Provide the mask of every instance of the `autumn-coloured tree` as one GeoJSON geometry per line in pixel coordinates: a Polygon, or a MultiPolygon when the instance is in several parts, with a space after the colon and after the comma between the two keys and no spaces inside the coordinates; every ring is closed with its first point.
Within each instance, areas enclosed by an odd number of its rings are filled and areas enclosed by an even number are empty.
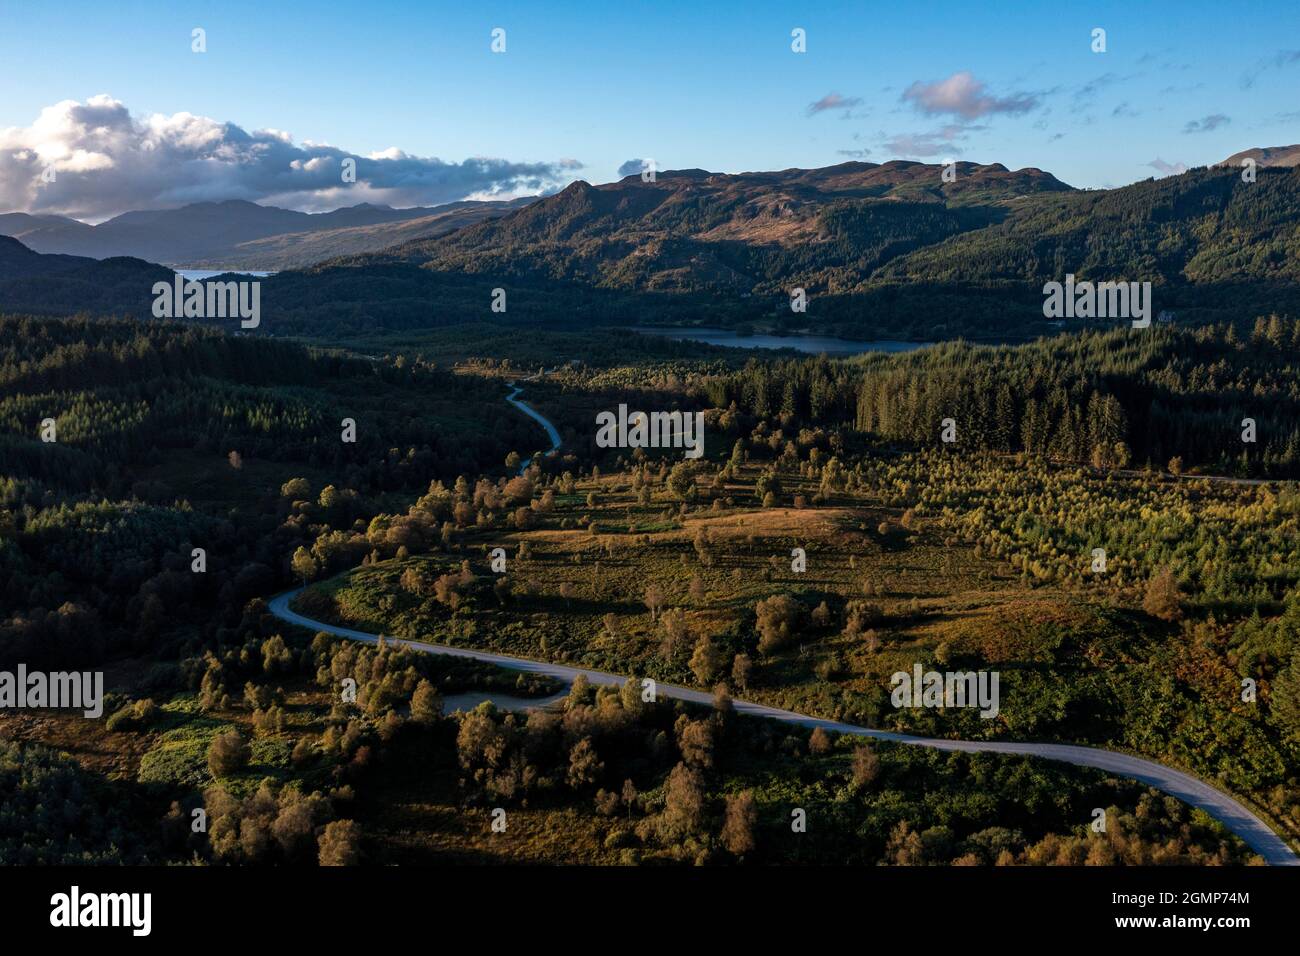
{"type": "Polygon", "coordinates": [[[460,575],[448,573],[440,576],[434,581],[434,595],[437,601],[449,607],[454,611],[459,606],[461,598],[459,591],[461,584],[460,575]]]}
{"type": "Polygon", "coordinates": [[[748,688],[752,675],[753,665],[750,656],[742,653],[736,655],[733,660],[731,674],[732,680],[735,685],[743,690],[748,688]]]}
{"type": "Polygon", "coordinates": [[[720,676],[727,661],[727,653],[722,647],[710,638],[702,636],[697,642],[689,664],[691,670],[697,681],[701,684],[707,685],[712,683],[720,676]]]}
{"type": "Polygon", "coordinates": [[[594,745],[589,737],[582,737],[570,750],[568,767],[565,779],[568,786],[576,790],[585,788],[595,783],[604,768],[604,764],[598,757],[594,745]]]}
{"type": "Polygon", "coordinates": [[[833,747],[833,743],[829,734],[821,726],[814,729],[809,740],[809,749],[812,754],[817,755],[821,755],[829,752],[833,747]]]}
{"type": "Polygon", "coordinates": [[[504,606],[513,597],[513,587],[509,579],[505,576],[501,576],[493,583],[493,591],[500,605],[504,606]]]}
{"type": "Polygon", "coordinates": [[[215,736],[210,743],[207,755],[208,767],[214,777],[220,777],[235,773],[247,766],[251,756],[251,751],[247,742],[239,732],[234,730],[215,736]]]}
{"type": "Polygon", "coordinates": [[[411,718],[420,724],[432,724],[441,716],[443,705],[442,699],[435,687],[427,680],[421,680],[412,694],[410,708],[411,718]]]}
{"type": "Polygon", "coordinates": [[[886,853],[895,865],[910,866],[919,866],[925,863],[924,849],[920,836],[913,830],[907,821],[901,821],[893,828],[886,847],[886,853]]]}
{"type": "Polygon", "coordinates": [[[310,497],[311,493],[311,487],[307,480],[303,478],[293,478],[283,484],[280,491],[282,497],[291,501],[298,500],[304,500],[310,497]]]}
{"type": "Polygon", "coordinates": [[[428,582],[422,568],[413,565],[404,569],[399,578],[399,587],[416,597],[422,596],[427,592],[428,582]]]}
{"type": "Polygon", "coordinates": [[[703,825],[706,805],[704,781],[700,771],[683,763],[678,763],[670,773],[664,788],[664,809],[659,822],[661,834],[668,840],[680,839],[700,831],[703,825]]]}
{"type": "Polygon", "coordinates": [[[871,744],[865,743],[854,748],[851,767],[851,782],[854,789],[858,789],[870,786],[878,776],[879,770],[879,758],[871,744]]]}
{"type": "Polygon", "coordinates": [[[661,587],[654,583],[650,583],[646,588],[644,592],[644,602],[652,617],[652,621],[657,620],[659,610],[660,610],[665,602],[665,596],[661,587]]]}
{"type": "Polygon", "coordinates": [[[707,590],[704,582],[699,574],[693,574],[688,589],[688,593],[693,604],[697,606],[704,602],[707,595],[707,590]]]}
{"type": "Polygon", "coordinates": [[[687,500],[694,496],[695,468],[694,462],[683,460],[676,463],[667,477],[666,484],[669,491],[680,500],[687,500]]]}
{"type": "Polygon", "coordinates": [[[752,851],[755,847],[754,829],[757,822],[757,810],[752,791],[746,790],[739,793],[727,796],[724,823],[720,836],[724,846],[732,855],[741,856],[752,851]]]}
{"type": "Polygon", "coordinates": [[[533,495],[534,487],[533,482],[523,476],[517,476],[507,482],[504,489],[504,495],[507,503],[516,505],[529,503],[533,495]]]}
{"type": "Polygon", "coordinates": [[[775,653],[788,644],[796,632],[805,609],[803,605],[790,595],[775,595],[758,602],[755,609],[756,615],[756,626],[760,635],[758,646],[760,653],[765,654],[775,653]]]}
{"type": "Polygon", "coordinates": [[[1171,622],[1179,620],[1182,616],[1182,597],[1181,590],[1172,568],[1165,566],[1149,579],[1143,601],[1143,609],[1149,614],[1162,620],[1171,622]]]}
{"type": "Polygon", "coordinates": [[[671,661],[677,654],[680,648],[687,643],[689,631],[684,613],[678,608],[673,608],[663,613],[660,623],[663,634],[660,646],[660,656],[667,661],[671,661]]]}
{"type": "Polygon", "coordinates": [[[327,823],[319,842],[319,862],[321,866],[356,866],[361,860],[361,827],[353,820],[340,820],[327,823]]]}
{"type": "Polygon", "coordinates": [[[698,528],[693,540],[693,546],[701,563],[707,566],[712,565],[711,540],[707,526],[702,525],[698,528]]]}
{"type": "Polygon", "coordinates": [[[565,700],[565,709],[569,710],[589,704],[593,695],[593,690],[590,682],[586,675],[579,673],[574,679],[570,687],[570,691],[565,700]]]}
{"type": "Polygon", "coordinates": [[[319,569],[316,559],[305,547],[299,546],[295,551],[292,558],[292,566],[294,573],[305,585],[316,577],[319,569]]]}
{"type": "Polygon", "coordinates": [[[677,720],[674,726],[679,750],[684,761],[692,766],[706,768],[713,767],[716,725],[712,720],[706,719],[693,721],[683,713],[677,720]]]}

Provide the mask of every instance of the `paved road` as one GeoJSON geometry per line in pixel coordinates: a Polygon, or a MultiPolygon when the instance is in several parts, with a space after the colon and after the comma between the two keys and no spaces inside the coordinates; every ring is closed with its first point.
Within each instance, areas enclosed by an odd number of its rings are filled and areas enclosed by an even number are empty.
{"type": "MultiPolygon", "coordinates": [[[[1300,865],[1300,858],[1268,826],[1235,799],[1191,775],[1143,758],[1101,749],[1067,744],[974,741],[922,738],[823,719],[752,702],[734,700],[737,713],[773,719],[811,729],[821,727],[828,731],[950,751],[1006,753],[1040,757],[1098,769],[1148,784],[1212,815],[1272,865],[1300,865]]],[[[487,652],[387,637],[384,641],[435,654],[479,660],[526,673],[543,674],[569,683],[581,673],[594,685],[621,686],[627,678],[608,673],[487,652]]],[[[312,620],[291,610],[289,604],[302,588],[279,594],[268,602],[273,615],[296,625],[368,643],[377,643],[378,635],[312,620]]],[[[656,688],[659,695],[701,704],[712,704],[712,694],[661,682],[656,688]]]]}
{"type": "MultiPolygon", "coordinates": [[[[523,412],[543,426],[552,444],[551,448],[546,454],[554,454],[561,446],[561,438],[557,430],[551,422],[524,402],[520,401],[516,398],[522,391],[522,387],[511,381],[512,392],[506,396],[506,401],[523,412]]],[[[525,472],[532,460],[531,456],[522,462],[519,471],[521,475],[525,472]]]]}

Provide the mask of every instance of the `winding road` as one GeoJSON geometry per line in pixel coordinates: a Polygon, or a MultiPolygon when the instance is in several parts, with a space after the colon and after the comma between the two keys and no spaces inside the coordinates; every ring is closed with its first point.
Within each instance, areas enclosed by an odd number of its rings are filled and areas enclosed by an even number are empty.
{"type": "MultiPolygon", "coordinates": [[[[551,441],[552,446],[546,455],[554,454],[561,446],[561,438],[557,430],[551,422],[534,409],[516,398],[522,391],[522,387],[515,382],[511,382],[512,391],[506,396],[506,401],[542,425],[551,441]]],[[[523,475],[535,456],[531,456],[520,464],[519,475],[523,475]]],[[[546,373],[540,372],[530,378],[536,378],[546,373]]]]}
{"type": "MultiPolygon", "coordinates": [[[[1195,777],[1147,759],[1102,749],[1068,744],[954,740],[917,737],[819,718],[762,704],[735,699],[734,710],[740,714],[768,718],[811,729],[820,727],[828,731],[948,751],[985,752],[1034,756],[1102,770],[1148,784],[1212,815],[1271,865],[1300,865],[1300,858],[1266,824],[1235,799],[1195,777]]],[[[472,659],[523,672],[544,675],[568,682],[583,674],[593,685],[620,686],[628,679],[615,674],[487,652],[385,636],[384,641],[432,654],[472,659]]],[[[290,609],[291,602],[303,589],[299,588],[274,596],[268,603],[272,615],[299,626],[371,644],[378,642],[378,635],[312,620],[290,609]]],[[[686,687],[660,683],[655,686],[658,695],[711,706],[713,695],[686,687]]]]}
{"type": "MultiPolygon", "coordinates": [[[[798,726],[948,751],[1001,753],[1039,757],[1097,769],[1136,780],[1173,796],[1213,816],[1271,865],[1300,866],[1300,857],[1261,820],[1237,800],[1192,775],[1137,756],[1073,744],[991,741],[967,741],[913,736],[824,719],[753,702],[733,700],[736,713],[771,719],[798,726]]],[[[384,641],[432,654],[472,659],[523,672],[544,675],[569,683],[582,674],[594,685],[621,686],[628,678],[605,672],[487,652],[388,637],[384,641]]],[[[298,588],[272,597],[268,605],[272,615],[299,626],[366,643],[377,643],[379,635],[313,620],[291,610],[290,603],[304,588],[298,588]]],[[[512,391],[505,400],[543,426],[552,443],[549,455],[561,448],[560,434],[549,420],[517,398],[523,387],[511,381],[512,391]]],[[[656,686],[657,694],[693,703],[712,705],[712,694],[662,682],[656,686]]],[[[532,460],[531,456],[520,467],[521,475],[532,460]]]]}

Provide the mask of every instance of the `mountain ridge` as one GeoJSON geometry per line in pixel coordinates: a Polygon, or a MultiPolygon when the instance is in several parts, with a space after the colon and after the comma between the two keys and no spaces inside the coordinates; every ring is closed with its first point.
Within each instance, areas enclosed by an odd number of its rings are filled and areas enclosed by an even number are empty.
{"type": "Polygon", "coordinates": [[[58,216],[21,213],[0,214],[0,235],[16,238],[36,252],[103,259],[123,256],[180,267],[275,270],[305,266],[341,254],[372,251],[422,235],[435,235],[515,209],[525,200],[493,201],[463,201],[440,206],[399,209],[365,202],[323,213],[305,213],[238,199],[200,202],[171,209],[128,211],[96,225],[58,216]],[[421,221],[413,231],[408,224],[421,221]]]}
{"type": "MultiPolygon", "coordinates": [[[[263,281],[264,328],[275,334],[347,335],[382,329],[412,329],[479,321],[557,326],[688,324],[817,332],[855,338],[1017,340],[1060,330],[1043,316],[1043,284],[1073,274],[1080,280],[1152,282],[1155,307],[1191,324],[1300,313],[1300,172],[1265,166],[1249,184],[1234,170],[1210,166],[1110,190],[1077,190],[1038,168],[1011,170],[1000,164],[890,162],[721,175],[703,170],[664,171],[648,183],[635,176],[599,186],[577,180],[562,191],[436,236],[423,235],[380,250],[339,255],[263,281]],[[509,315],[488,312],[496,288],[509,291],[509,315]],[[790,309],[793,289],[806,291],[806,312],[790,309]]],[[[42,300],[37,276],[16,301],[0,295],[0,307],[67,311],[70,297],[55,288],[42,300]]],[[[136,294],[118,311],[135,313],[136,294]]],[[[420,232],[429,224],[414,220],[406,227],[420,232]]]]}
{"type": "Polygon", "coordinates": [[[1294,167],[1300,164],[1300,143],[1288,146],[1257,147],[1247,149],[1235,153],[1216,165],[1223,166],[1240,166],[1242,161],[1248,158],[1254,160],[1259,167],[1294,167]]]}

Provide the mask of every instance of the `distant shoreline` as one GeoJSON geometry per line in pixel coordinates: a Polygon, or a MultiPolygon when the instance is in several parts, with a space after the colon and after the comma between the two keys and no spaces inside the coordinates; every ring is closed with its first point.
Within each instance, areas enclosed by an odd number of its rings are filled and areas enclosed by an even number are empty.
{"type": "Polygon", "coordinates": [[[916,350],[936,343],[930,342],[909,342],[897,340],[852,340],[820,335],[796,334],[785,335],[759,334],[742,335],[731,329],[700,327],[665,327],[629,326],[627,331],[667,338],[677,341],[694,341],[724,347],[773,350],[788,349],[814,355],[823,353],[840,356],[863,354],[871,352],[899,353],[916,350]]]}

